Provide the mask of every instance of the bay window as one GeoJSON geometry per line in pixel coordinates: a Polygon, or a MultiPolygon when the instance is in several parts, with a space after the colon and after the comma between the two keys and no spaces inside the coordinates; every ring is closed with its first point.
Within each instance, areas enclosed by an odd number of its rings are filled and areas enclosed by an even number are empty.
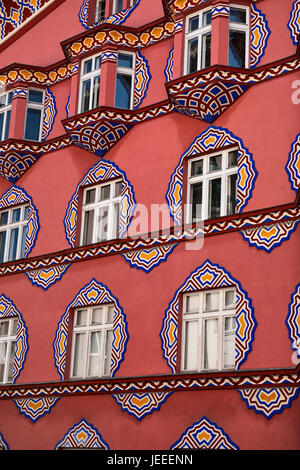
{"type": "Polygon", "coordinates": [[[24,206],[15,207],[1,211],[0,214],[0,263],[19,259],[24,257],[27,228],[29,209],[29,205],[22,205],[24,206]]]}
{"type": "Polygon", "coordinates": [[[0,320],[0,383],[11,383],[13,376],[13,364],[16,345],[16,340],[18,321],[16,317],[10,318],[4,318],[0,320]]]}
{"type": "Polygon", "coordinates": [[[228,62],[229,66],[243,68],[248,67],[249,59],[249,9],[245,7],[235,6],[230,6],[229,41],[229,57],[228,62]]]}
{"type": "Polygon", "coordinates": [[[81,245],[86,245],[112,239],[119,237],[119,223],[121,196],[122,182],[119,180],[112,180],[114,181],[104,183],[100,185],[89,187],[84,190],[83,199],[82,225],[81,240],[81,245]]]}
{"type": "Polygon", "coordinates": [[[112,344],[113,340],[113,328],[114,304],[102,304],[102,305],[83,308],[75,310],[74,315],[74,322],[72,348],[71,378],[82,378],[110,376],[112,344]]]}
{"type": "Polygon", "coordinates": [[[235,288],[222,289],[183,294],[183,317],[182,340],[182,371],[204,371],[215,370],[234,369],[235,365],[235,288]]]}
{"type": "Polygon", "coordinates": [[[194,158],[188,161],[187,213],[186,218],[187,223],[195,222],[207,219],[217,218],[222,216],[234,214],[236,212],[237,196],[238,162],[238,149],[229,149],[214,153],[201,157],[194,158]]]}
{"type": "Polygon", "coordinates": [[[189,74],[210,66],[211,62],[211,26],[212,14],[211,10],[202,10],[196,14],[190,15],[186,18],[186,28],[185,51],[185,74],[189,74]]]}
{"type": "Polygon", "coordinates": [[[12,98],[13,92],[8,92],[10,93],[5,93],[0,95],[0,141],[6,140],[8,138],[9,132],[10,123],[12,98]]]}
{"type": "Polygon", "coordinates": [[[134,54],[118,52],[117,71],[116,83],[115,102],[115,107],[119,108],[128,109],[132,109],[133,103],[133,97],[135,62],[135,58],[134,54]]]}
{"type": "Polygon", "coordinates": [[[79,103],[79,113],[82,113],[98,107],[99,99],[100,80],[101,60],[101,54],[99,54],[82,61],[81,66],[80,88],[79,103]]]}

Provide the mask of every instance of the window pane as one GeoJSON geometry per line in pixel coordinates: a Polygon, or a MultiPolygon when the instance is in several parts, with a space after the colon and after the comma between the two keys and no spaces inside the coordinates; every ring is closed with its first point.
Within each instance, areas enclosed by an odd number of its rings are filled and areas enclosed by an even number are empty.
{"type": "Polygon", "coordinates": [[[93,235],[94,215],[94,210],[89,210],[91,211],[86,211],[84,214],[84,225],[83,240],[83,244],[86,245],[91,244],[93,241],[93,235]]]}
{"type": "Polygon", "coordinates": [[[108,313],[107,322],[108,324],[113,323],[114,313],[114,306],[109,306],[108,309],[108,313]]]}
{"type": "Polygon", "coordinates": [[[220,293],[216,292],[205,293],[205,311],[214,311],[219,310],[219,294],[220,293]]]}
{"type": "Polygon", "coordinates": [[[5,247],[6,239],[6,231],[2,231],[1,233],[0,231],[0,263],[4,262],[5,247]]]}
{"type": "Polygon", "coordinates": [[[217,178],[219,179],[210,180],[209,183],[209,203],[208,214],[208,218],[215,218],[220,216],[221,202],[221,178],[217,178]]]}
{"type": "Polygon", "coordinates": [[[91,80],[89,79],[82,82],[82,95],[81,112],[85,112],[89,110],[90,108],[90,96],[91,84],[91,80]]]}
{"type": "Polygon", "coordinates": [[[211,33],[208,33],[202,36],[202,68],[205,68],[210,66],[211,64],[211,33]]]}
{"type": "Polygon", "coordinates": [[[228,168],[229,168],[233,167],[238,166],[238,150],[233,150],[228,153],[228,168]]]}
{"type": "Polygon", "coordinates": [[[218,369],[218,319],[208,319],[210,320],[205,320],[204,325],[204,369],[218,369]]]}
{"type": "Polygon", "coordinates": [[[191,313],[198,312],[199,308],[199,296],[197,295],[188,295],[186,298],[186,313],[191,313]]]}
{"type": "Polygon", "coordinates": [[[235,364],[235,318],[233,317],[227,317],[229,318],[225,318],[225,324],[224,351],[224,368],[234,368],[235,364]]]}
{"type": "Polygon", "coordinates": [[[37,109],[28,108],[27,111],[26,122],[25,139],[38,141],[39,140],[40,130],[41,114],[41,110],[37,109]]]}
{"type": "Polygon", "coordinates": [[[121,67],[132,68],[133,64],[133,56],[128,54],[120,53],[118,55],[118,64],[117,62],[118,67],[121,67]]]}
{"type": "Polygon", "coordinates": [[[202,26],[204,27],[210,25],[212,20],[212,11],[207,11],[209,12],[205,12],[202,17],[202,26]]]}
{"type": "Polygon", "coordinates": [[[10,92],[8,95],[8,104],[11,104],[12,102],[13,92],[10,92]]]}
{"type": "Polygon", "coordinates": [[[27,220],[28,219],[29,211],[29,206],[26,206],[24,209],[24,215],[23,220],[27,220]]]}
{"type": "Polygon", "coordinates": [[[106,207],[100,208],[99,212],[98,221],[98,238],[97,240],[98,242],[107,240],[108,234],[108,219],[109,209],[106,205],[106,207]]]}
{"type": "Polygon", "coordinates": [[[73,372],[72,376],[79,376],[83,377],[84,375],[84,368],[85,360],[84,356],[85,346],[86,335],[84,333],[80,333],[75,335],[75,345],[74,343],[75,350],[74,357],[73,372]]]}
{"type": "Polygon", "coordinates": [[[14,223],[20,221],[21,213],[21,208],[17,208],[19,209],[14,209],[12,212],[12,223],[14,223]]]}
{"type": "Polygon", "coordinates": [[[87,324],[87,310],[79,310],[77,311],[76,320],[76,326],[86,326],[87,324]]]}
{"type": "Polygon", "coordinates": [[[10,231],[9,254],[8,255],[8,261],[11,261],[16,259],[17,253],[17,249],[19,233],[19,228],[15,228],[10,231]]]}
{"type": "Polygon", "coordinates": [[[216,156],[210,157],[209,162],[209,172],[218,171],[222,169],[222,155],[218,155],[216,156]]]}
{"type": "Polygon", "coordinates": [[[202,182],[191,185],[191,193],[192,213],[192,222],[199,220],[201,220],[202,216],[202,182]]]}
{"type": "Polygon", "coordinates": [[[229,290],[231,291],[225,291],[225,308],[234,307],[235,305],[235,291],[233,290],[229,290]]]}
{"type": "Polygon", "coordinates": [[[236,210],[236,206],[237,200],[236,202],[237,184],[237,174],[233,174],[233,175],[228,176],[228,184],[227,205],[227,215],[235,214],[236,210]]]}
{"type": "Polygon", "coordinates": [[[198,15],[194,17],[189,19],[189,29],[188,27],[189,32],[191,32],[197,30],[199,27],[199,17],[198,15]]]}
{"type": "Polygon", "coordinates": [[[97,332],[91,332],[90,337],[90,346],[89,357],[88,376],[99,376],[100,362],[100,348],[101,334],[98,330],[97,332]]]}
{"type": "Polygon", "coordinates": [[[236,67],[244,68],[245,66],[246,39],[246,33],[243,31],[238,31],[230,30],[229,35],[229,66],[236,67]]]}
{"type": "Polygon", "coordinates": [[[31,89],[30,91],[29,89],[28,100],[29,102],[38,103],[43,103],[43,92],[31,89]]]}
{"type": "Polygon", "coordinates": [[[96,22],[102,21],[105,17],[105,0],[101,0],[97,2],[96,20],[96,22]]]}
{"type": "Polygon", "coordinates": [[[203,173],[203,160],[199,160],[197,161],[193,161],[191,165],[191,176],[202,175],[203,173]]]}
{"type": "Polygon", "coordinates": [[[95,70],[99,70],[101,67],[101,55],[100,55],[96,57],[95,60],[95,64],[94,68],[95,70]]]}
{"type": "Polygon", "coordinates": [[[126,109],[130,109],[131,101],[131,95],[132,79],[131,75],[127,75],[118,73],[117,75],[116,92],[115,103],[115,107],[120,108],[126,109]]]}
{"type": "Polygon", "coordinates": [[[7,342],[1,342],[0,345],[0,382],[3,382],[4,380],[5,367],[7,350],[7,342]]]}
{"type": "Polygon", "coordinates": [[[197,71],[198,69],[198,38],[194,38],[188,41],[188,73],[192,73],[197,71]]]}
{"type": "Polygon", "coordinates": [[[0,96],[0,108],[2,108],[6,106],[7,100],[7,96],[8,95],[4,94],[0,96]]]}
{"type": "Polygon", "coordinates": [[[230,22],[234,22],[239,23],[246,24],[247,22],[246,10],[232,7],[230,9],[230,22]]]}
{"type": "Polygon", "coordinates": [[[94,108],[98,107],[99,103],[99,98],[100,80],[100,76],[96,76],[98,77],[94,77],[93,84],[93,100],[92,107],[94,108]]]}
{"type": "Polygon", "coordinates": [[[85,204],[90,204],[95,202],[96,189],[86,190],[86,195],[85,204]]]}
{"type": "Polygon", "coordinates": [[[3,132],[4,116],[5,113],[1,113],[0,116],[0,140],[4,140],[3,132]]]}
{"type": "Polygon", "coordinates": [[[12,330],[12,336],[15,336],[17,333],[18,324],[18,320],[16,317],[13,321],[12,330]]]}
{"type": "Polygon", "coordinates": [[[197,370],[198,354],[198,321],[190,321],[185,323],[185,341],[184,343],[185,347],[184,368],[186,370],[197,370]]]}
{"type": "Polygon", "coordinates": [[[6,225],[8,222],[8,211],[4,212],[3,211],[0,215],[0,225],[6,225]]]}
{"type": "Polygon", "coordinates": [[[13,374],[14,358],[16,346],[16,342],[14,340],[11,344],[10,349],[9,361],[8,376],[8,382],[12,382],[13,374]]]}
{"type": "Polygon", "coordinates": [[[101,186],[100,191],[100,199],[98,200],[102,201],[106,200],[110,198],[110,185],[104,185],[106,186],[101,186]]]}
{"type": "Polygon", "coordinates": [[[120,229],[119,224],[120,226],[120,204],[118,203],[117,202],[114,206],[114,222],[113,237],[115,238],[119,238],[120,229]]]}
{"type": "Polygon", "coordinates": [[[122,186],[122,182],[117,182],[115,186],[115,197],[117,197],[121,195],[122,186]]]}
{"type": "Polygon", "coordinates": [[[92,59],[90,59],[84,62],[84,69],[83,71],[84,75],[91,72],[92,70],[92,59]]]}
{"type": "Polygon", "coordinates": [[[8,335],[9,325],[9,321],[0,321],[0,336],[6,336],[8,335]]]}
{"type": "Polygon", "coordinates": [[[93,325],[98,324],[102,324],[103,322],[104,311],[103,307],[99,308],[94,308],[92,312],[92,317],[91,324],[93,325]]]}
{"type": "Polygon", "coordinates": [[[22,231],[21,249],[20,252],[20,258],[24,258],[25,250],[26,239],[27,231],[27,225],[25,226],[23,226],[22,231]]]}
{"type": "Polygon", "coordinates": [[[120,11],[122,10],[122,6],[123,0],[115,0],[115,10],[116,8],[115,13],[121,12],[120,11]]]}
{"type": "Polygon", "coordinates": [[[4,140],[8,139],[9,131],[10,124],[11,112],[9,109],[6,114],[6,123],[5,127],[4,140]]]}
{"type": "Polygon", "coordinates": [[[108,330],[106,334],[106,341],[105,354],[104,373],[106,375],[110,375],[111,363],[112,341],[113,343],[113,330],[108,330]]]}

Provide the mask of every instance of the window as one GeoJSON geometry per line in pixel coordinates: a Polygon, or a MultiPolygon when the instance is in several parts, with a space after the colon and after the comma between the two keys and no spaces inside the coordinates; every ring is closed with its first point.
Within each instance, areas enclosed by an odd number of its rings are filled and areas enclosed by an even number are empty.
{"type": "Polygon", "coordinates": [[[5,93],[0,95],[0,141],[6,140],[8,138],[9,132],[10,121],[11,113],[11,109],[12,97],[13,93],[11,92],[9,93],[5,93]]]}
{"type": "Polygon", "coordinates": [[[84,190],[83,201],[81,244],[86,245],[112,239],[119,237],[119,219],[122,183],[119,179],[99,185],[84,190]]]}
{"type": "Polygon", "coordinates": [[[123,53],[118,53],[117,72],[116,84],[115,103],[115,107],[119,108],[128,109],[132,109],[133,103],[133,87],[135,62],[135,58],[133,54],[123,53]]]}
{"type": "Polygon", "coordinates": [[[41,140],[42,124],[43,105],[44,99],[44,92],[40,90],[33,89],[29,89],[28,94],[26,112],[25,128],[24,139],[28,140],[39,141],[41,140]]]}
{"type": "Polygon", "coordinates": [[[101,59],[101,55],[97,55],[82,61],[81,66],[80,94],[79,101],[79,113],[85,112],[92,109],[98,107],[99,100],[100,78],[101,59]]]}
{"type": "Polygon", "coordinates": [[[136,5],[137,1],[138,0],[130,0],[130,6],[132,6],[136,5]]]}
{"type": "Polygon", "coordinates": [[[249,57],[249,9],[245,8],[232,6],[230,9],[229,39],[229,61],[228,59],[229,66],[243,68],[248,67],[249,57]]]}
{"type": "Polygon", "coordinates": [[[106,1],[104,0],[97,0],[96,5],[95,19],[95,23],[97,23],[104,20],[105,18],[105,13],[106,1]]]}
{"type": "Polygon", "coordinates": [[[203,10],[195,14],[188,16],[186,20],[186,29],[185,52],[185,73],[189,74],[210,66],[211,62],[211,24],[212,14],[211,10],[203,10]]]}
{"type": "Polygon", "coordinates": [[[187,206],[187,223],[234,214],[236,211],[238,168],[238,149],[230,149],[197,158],[188,161],[188,183],[187,200],[189,203],[187,206]]]}
{"type": "Polygon", "coordinates": [[[110,376],[112,343],[113,339],[113,326],[114,304],[103,304],[103,305],[84,308],[75,310],[74,320],[73,347],[72,353],[71,376],[72,378],[81,377],[80,378],[110,376]]]}
{"type": "Polygon", "coordinates": [[[29,205],[24,205],[22,206],[16,207],[9,209],[0,212],[0,263],[19,259],[24,257],[26,237],[27,233],[27,222],[29,211],[29,205]]]}
{"type": "Polygon", "coordinates": [[[194,371],[234,369],[235,365],[235,289],[231,288],[216,290],[204,291],[183,295],[183,314],[182,371],[194,371]]]}
{"type": "Polygon", "coordinates": [[[111,13],[115,14],[120,12],[121,10],[122,12],[123,6],[123,0],[113,0],[113,12],[111,13]]]}
{"type": "Polygon", "coordinates": [[[18,320],[15,316],[11,318],[1,319],[0,322],[0,383],[11,383],[13,376],[13,364],[16,345],[16,336],[17,332],[18,320]]]}

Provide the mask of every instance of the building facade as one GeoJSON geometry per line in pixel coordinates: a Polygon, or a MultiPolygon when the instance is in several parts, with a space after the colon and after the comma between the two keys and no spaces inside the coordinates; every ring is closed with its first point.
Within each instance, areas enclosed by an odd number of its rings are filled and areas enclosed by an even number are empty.
{"type": "Polygon", "coordinates": [[[1,5],[0,114],[0,447],[4,449],[27,449],[92,448],[122,450],[197,448],[202,449],[299,449],[299,402],[300,312],[299,255],[300,112],[299,0],[97,0],[6,1],[1,5]]]}

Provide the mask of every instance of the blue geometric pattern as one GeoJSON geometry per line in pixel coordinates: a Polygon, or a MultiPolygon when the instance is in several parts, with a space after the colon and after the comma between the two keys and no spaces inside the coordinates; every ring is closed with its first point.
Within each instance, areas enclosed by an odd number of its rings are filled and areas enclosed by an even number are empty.
{"type": "Polygon", "coordinates": [[[62,440],[57,443],[55,450],[60,449],[66,448],[101,449],[109,450],[109,446],[104,440],[101,435],[95,427],[89,423],[83,418],[79,423],[75,424],[65,435],[62,440]]]}
{"type": "Polygon", "coordinates": [[[158,266],[161,262],[166,261],[168,257],[173,251],[177,244],[171,245],[165,245],[151,248],[147,249],[130,251],[122,255],[125,260],[129,262],[131,267],[143,270],[144,272],[149,273],[154,267],[158,266]]]}
{"type": "Polygon", "coordinates": [[[244,240],[248,242],[250,246],[256,247],[258,249],[263,250],[269,253],[275,248],[280,246],[283,242],[289,239],[291,235],[296,229],[299,221],[286,221],[279,224],[273,225],[262,226],[248,229],[240,232],[244,239],[244,240]]]}
{"type": "Polygon", "coordinates": [[[300,388],[285,388],[280,388],[256,389],[255,388],[238,390],[243,401],[245,401],[247,405],[248,409],[253,409],[256,413],[261,414],[266,418],[269,419],[276,414],[282,413],[285,408],[290,408],[293,400],[296,399],[300,391],[300,388]]]}
{"type": "Polygon", "coordinates": [[[292,144],[291,149],[289,155],[288,161],[285,168],[287,172],[292,189],[298,192],[300,185],[300,132],[296,137],[295,141],[292,144]]]}
{"type": "Polygon", "coordinates": [[[291,347],[294,352],[293,356],[295,356],[295,363],[300,363],[300,282],[296,287],[295,291],[292,295],[290,304],[289,305],[289,312],[286,321],[286,325],[288,329],[289,337],[291,341],[291,347]]]}
{"type": "Polygon", "coordinates": [[[52,285],[62,278],[67,269],[72,265],[70,264],[65,264],[43,269],[30,271],[26,272],[25,273],[32,283],[34,285],[36,285],[46,290],[52,285]]]}
{"type": "Polygon", "coordinates": [[[88,16],[89,4],[89,0],[84,0],[80,8],[78,15],[79,20],[82,26],[87,30],[103,23],[108,23],[112,24],[119,25],[123,24],[132,13],[136,9],[140,2],[140,0],[137,1],[136,4],[129,8],[125,9],[118,13],[106,18],[99,22],[92,25],[88,25],[88,16]]]}
{"type": "Polygon", "coordinates": [[[0,449],[2,448],[4,450],[9,450],[8,444],[7,443],[4,438],[2,434],[0,432],[0,449]]]}
{"type": "Polygon", "coordinates": [[[169,53],[166,66],[164,70],[164,74],[165,76],[166,82],[171,81],[173,77],[173,73],[174,57],[174,48],[173,46],[169,53]]]}
{"type": "Polygon", "coordinates": [[[268,40],[271,33],[266,19],[264,14],[253,3],[251,6],[251,41],[250,64],[250,68],[256,67],[259,63],[264,55],[268,40]]]}
{"type": "Polygon", "coordinates": [[[174,374],[176,372],[178,339],[178,322],[180,317],[179,310],[180,297],[182,293],[192,292],[207,289],[234,286],[236,290],[236,321],[235,344],[235,369],[239,369],[241,365],[246,359],[249,352],[251,351],[254,338],[254,332],[257,324],[255,318],[251,300],[238,281],[231,276],[231,274],[222,267],[207,260],[188,277],[182,286],[177,289],[173,298],[165,312],[162,328],[160,334],[162,345],[163,355],[174,374]]]}
{"type": "Polygon", "coordinates": [[[288,25],[293,43],[295,45],[299,44],[298,43],[300,32],[300,0],[295,0],[293,4],[288,25]]]}
{"type": "Polygon", "coordinates": [[[43,123],[42,128],[42,141],[44,141],[49,135],[53,127],[55,118],[57,113],[55,98],[49,88],[46,88],[44,99],[43,123]]]}
{"type": "Polygon", "coordinates": [[[137,109],[142,103],[146,95],[149,84],[151,77],[151,75],[147,59],[146,59],[138,49],[136,53],[135,72],[135,77],[134,100],[134,109],[137,109]]]}
{"type": "Polygon", "coordinates": [[[45,398],[28,398],[23,399],[13,400],[19,410],[19,412],[28,418],[34,423],[46,414],[50,412],[60,398],[47,397],[45,398]]]}
{"type": "Polygon", "coordinates": [[[228,436],[221,427],[204,416],[201,420],[195,423],[186,430],[177,441],[171,446],[170,450],[179,449],[206,449],[239,450],[239,448],[228,436]]]}
{"type": "Polygon", "coordinates": [[[158,392],[156,393],[144,393],[140,394],[136,393],[128,394],[129,393],[124,394],[112,395],[115,400],[121,407],[122,411],[125,411],[140,421],[146,416],[160,409],[163,403],[165,403],[168,398],[174,392],[158,392]]]}
{"type": "Polygon", "coordinates": [[[89,284],[83,287],[68,306],[58,325],[54,342],[53,344],[55,365],[61,378],[64,379],[65,370],[67,341],[71,334],[68,328],[71,309],[84,306],[97,305],[104,303],[114,303],[113,331],[113,337],[111,359],[111,366],[110,375],[114,376],[124,358],[127,344],[129,337],[126,318],[122,308],[119,304],[118,300],[110,291],[106,286],[92,278],[89,284]]]}

